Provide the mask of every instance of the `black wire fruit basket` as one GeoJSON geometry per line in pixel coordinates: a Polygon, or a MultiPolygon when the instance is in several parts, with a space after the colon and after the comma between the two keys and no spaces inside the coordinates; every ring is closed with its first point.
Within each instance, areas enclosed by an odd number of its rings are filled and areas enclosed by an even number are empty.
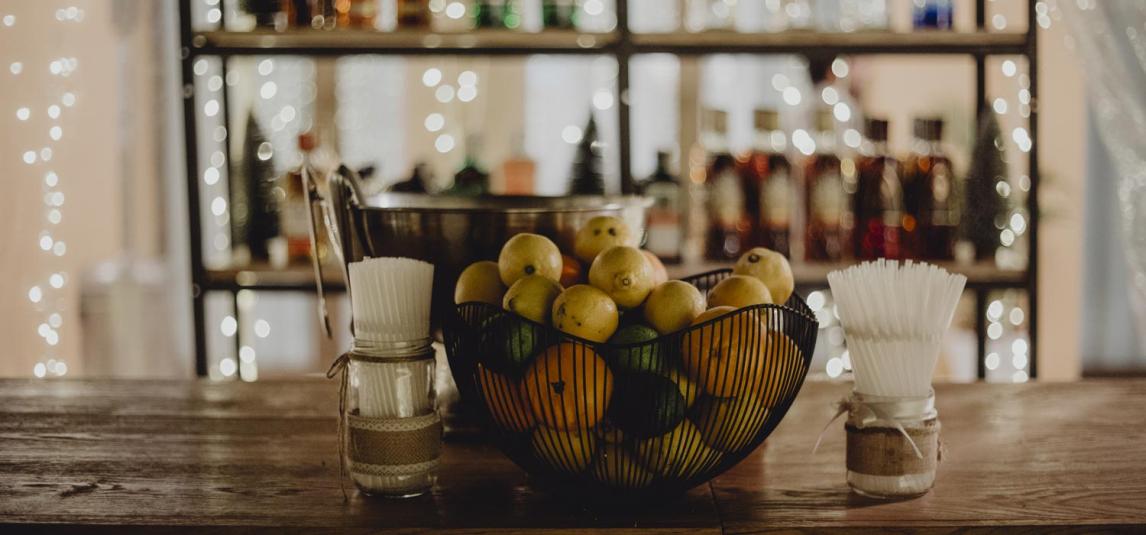
{"type": "MultiPolygon", "coordinates": [[[[462,303],[444,329],[448,356],[464,404],[477,405],[486,430],[502,451],[537,481],[590,496],[635,498],[678,494],[707,481],[738,463],[764,441],[785,415],[805,380],[819,329],[813,313],[795,293],[785,305],[753,305],[644,342],[623,345],[586,341],[485,303],[462,303]]],[[[705,292],[732,272],[727,268],[682,279],[705,292]]]]}

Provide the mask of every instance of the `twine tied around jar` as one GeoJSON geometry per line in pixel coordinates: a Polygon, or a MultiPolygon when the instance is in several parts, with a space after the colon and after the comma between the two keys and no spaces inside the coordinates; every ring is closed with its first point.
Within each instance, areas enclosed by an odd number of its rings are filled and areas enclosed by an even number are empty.
{"type": "MultiPolygon", "coordinates": [[[[917,458],[923,459],[924,455],[915,441],[899,421],[903,419],[918,418],[927,415],[935,415],[933,389],[927,396],[915,397],[892,397],[869,396],[856,392],[850,396],[837,401],[837,412],[827,423],[821,431],[812,450],[813,455],[817,452],[825,434],[833,423],[846,413],[857,418],[862,427],[882,425],[897,430],[908,442],[917,458]]],[[[941,461],[942,448],[940,446],[939,457],[941,461]]]]}
{"type": "Polygon", "coordinates": [[[332,364],[326,374],[327,379],[331,379],[340,374],[339,401],[339,415],[337,427],[339,468],[338,477],[340,490],[345,502],[350,500],[345,488],[346,468],[345,464],[346,436],[345,430],[346,422],[346,394],[349,382],[349,353],[342,353],[332,364]]]}

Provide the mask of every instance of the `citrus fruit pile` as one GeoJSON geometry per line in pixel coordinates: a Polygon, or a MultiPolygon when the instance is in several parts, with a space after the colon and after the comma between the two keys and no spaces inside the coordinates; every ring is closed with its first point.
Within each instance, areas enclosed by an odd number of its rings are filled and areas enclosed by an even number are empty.
{"type": "Polygon", "coordinates": [[[492,315],[481,324],[476,376],[490,416],[501,429],[524,437],[535,458],[557,472],[584,475],[615,488],[643,488],[658,478],[689,479],[715,466],[725,454],[737,452],[753,442],[773,409],[796,385],[785,384],[780,370],[805,363],[795,342],[769,321],[768,310],[754,305],[786,302],[795,289],[788,260],[774,251],[759,247],[746,252],[733,267],[733,273],[704,293],[688,281],[670,280],[658,257],[635,246],[636,238],[621,218],[605,216],[593,218],[576,233],[572,255],[565,254],[548,238],[535,234],[517,234],[505,243],[496,261],[481,261],[466,267],[456,283],[455,302],[485,302],[511,313],[492,315]],[[569,336],[546,336],[551,328],[569,336]]]}

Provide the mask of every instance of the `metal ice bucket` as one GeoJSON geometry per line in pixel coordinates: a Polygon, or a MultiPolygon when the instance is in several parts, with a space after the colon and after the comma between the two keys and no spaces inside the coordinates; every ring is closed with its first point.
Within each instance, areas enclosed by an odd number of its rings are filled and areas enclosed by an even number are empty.
{"type": "MultiPolygon", "coordinates": [[[[481,260],[496,260],[504,242],[517,233],[530,232],[548,236],[564,251],[571,251],[576,230],[593,216],[610,215],[622,217],[638,236],[643,235],[645,211],[652,201],[634,196],[576,196],[564,197],[496,196],[473,198],[387,193],[366,197],[354,172],[344,167],[330,175],[328,196],[324,199],[305,174],[312,218],[312,239],[317,236],[313,219],[316,205],[320,205],[329,236],[345,273],[348,263],[371,257],[408,257],[435,264],[432,315],[435,328],[442,326],[446,314],[454,313],[453,293],[457,277],[469,263],[481,260]]],[[[322,303],[321,266],[317,259],[314,263],[322,303]]]]}

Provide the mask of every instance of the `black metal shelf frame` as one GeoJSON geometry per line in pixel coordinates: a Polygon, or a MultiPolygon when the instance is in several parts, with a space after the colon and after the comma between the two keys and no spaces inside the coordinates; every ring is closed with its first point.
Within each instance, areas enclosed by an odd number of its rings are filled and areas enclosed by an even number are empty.
{"type": "Polygon", "coordinates": [[[1029,255],[1025,276],[1018,280],[1009,279],[972,281],[967,289],[974,293],[978,350],[977,376],[984,379],[987,332],[986,313],[991,290],[1019,288],[1028,292],[1029,377],[1037,377],[1039,180],[1038,157],[1038,61],[1036,0],[1028,0],[1026,32],[1020,33],[992,33],[985,31],[986,0],[976,0],[976,33],[928,32],[901,34],[886,32],[863,32],[852,34],[821,34],[810,32],[785,32],[777,34],[743,34],[728,32],[637,34],[629,30],[627,0],[616,0],[616,31],[609,33],[587,34],[564,32],[534,34],[494,31],[482,31],[460,34],[397,32],[390,34],[369,31],[313,32],[255,32],[197,31],[192,27],[192,0],[180,0],[179,5],[190,246],[196,374],[208,375],[205,305],[207,291],[227,291],[235,296],[242,290],[313,292],[314,283],[243,283],[221,279],[203,265],[199,188],[197,117],[193,64],[197,56],[223,57],[249,55],[341,56],[362,54],[515,56],[539,54],[608,55],[615,57],[618,65],[617,82],[621,186],[624,193],[635,192],[630,166],[629,61],[634,54],[665,53],[686,56],[732,53],[761,54],[797,54],[813,58],[866,54],[947,54],[970,55],[976,62],[976,108],[981,112],[988,109],[986,90],[986,60],[991,55],[1016,55],[1026,58],[1030,83],[1030,110],[1028,125],[1032,141],[1028,157],[1030,187],[1027,196],[1029,255]]]}

